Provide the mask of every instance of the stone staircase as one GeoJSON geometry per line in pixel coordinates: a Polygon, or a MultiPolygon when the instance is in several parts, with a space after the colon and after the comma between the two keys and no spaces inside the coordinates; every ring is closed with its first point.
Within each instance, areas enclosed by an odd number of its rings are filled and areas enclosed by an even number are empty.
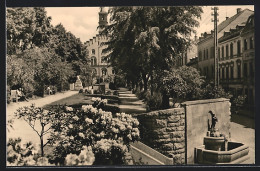
{"type": "Polygon", "coordinates": [[[137,95],[134,94],[126,88],[120,88],[119,91],[119,104],[120,112],[123,112],[129,114],[133,114],[144,113],[146,112],[146,108],[144,103],[135,96],[137,95]]]}

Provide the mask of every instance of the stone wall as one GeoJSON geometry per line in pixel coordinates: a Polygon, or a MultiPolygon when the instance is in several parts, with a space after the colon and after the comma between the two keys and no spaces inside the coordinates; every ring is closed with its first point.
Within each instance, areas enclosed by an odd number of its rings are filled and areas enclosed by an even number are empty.
{"type": "Polygon", "coordinates": [[[169,157],[173,158],[173,164],[185,164],[185,117],[184,108],[172,108],[174,109],[161,110],[143,114],[136,115],[140,123],[141,141],[145,144],[152,148],[169,157]]]}
{"type": "Polygon", "coordinates": [[[208,113],[211,109],[218,119],[216,126],[219,130],[219,132],[225,134],[226,136],[230,136],[230,114],[231,116],[230,109],[230,105],[231,105],[228,99],[220,98],[218,99],[212,99],[192,101],[188,101],[182,104],[182,105],[185,109],[186,117],[186,149],[187,152],[185,157],[187,158],[187,164],[193,164],[194,162],[194,148],[203,145],[203,138],[205,137],[208,130],[208,123],[211,123],[211,115],[208,113]]]}

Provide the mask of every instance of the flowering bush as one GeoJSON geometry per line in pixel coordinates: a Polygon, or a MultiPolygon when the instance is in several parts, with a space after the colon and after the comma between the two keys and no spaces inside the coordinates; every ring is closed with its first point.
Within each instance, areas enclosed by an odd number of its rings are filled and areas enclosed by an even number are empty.
{"type": "MultiPolygon", "coordinates": [[[[66,156],[70,154],[75,154],[70,157],[76,157],[75,155],[79,155],[84,146],[91,146],[96,158],[101,160],[95,160],[95,164],[104,164],[102,158],[106,159],[105,158],[114,164],[117,163],[122,164],[124,161],[125,152],[129,150],[127,147],[129,143],[138,139],[139,139],[139,131],[138,127],[139,123],[137,119],[134,118],[130,115],[123,113],[117,113],[115,117],[113,117],[111,112],[107,112],[100,109],[95,108],[90,105],[83,105],[81,110],[73,110],[72,112],[62,113],[60,114],[65,117],[61,120],[58,120],[53,126],[53,131],[49,140],[55,146],[54,153],[51,160],[62,165],[66,163],[66,156]],[[105,150],[105,145],[108,145],[109,150],[105,150]],[[107,144],[102,146],[102,142],[103,143],[107,144]]],[[[104,160],[105,164],[109,162],[104,160]]]]}
{"type": "Polygon", "coordinates": [[[71,166],[86,165],[92,165],[95,159],[94,154],[91,147],[83,146],[83,149],[81,151],[79,155],[73,154],[71,154],[71,153],[66,156],[65,161],[65,165],[71,166]]]}
{"type": "Polygon", "coordinates": [[[18,138],[14,139],[10,138],[7,144],[7,166],[53,166],[51,165],[46,157],[40,157],[40,155],[38,153],[39,150],[34,147],[31,142],[24,143],[22,144],[21,138],[18,138]]]}
{"type": "Polygon", "coordinates": [[[93,103],[93,105],[92,103],[93,107],[94,107],[98,109],[103,109],[104,107],[107,103],[107,99],[102,99],[98,97],[92,97],[91,101],[92,99],[93,103]]]}

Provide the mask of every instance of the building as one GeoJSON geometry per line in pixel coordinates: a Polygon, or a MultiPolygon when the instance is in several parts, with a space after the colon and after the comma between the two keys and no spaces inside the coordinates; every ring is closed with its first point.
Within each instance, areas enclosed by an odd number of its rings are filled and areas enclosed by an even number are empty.
{"type": "MultiPolygon", "coordinates": [[[[214,80],[214,51],[214,31],[210,31],[212,32],[208,32],[202,33],[197,44],[198,52],[198,68],[201,74],[201,75],[205,76],[207,81],[209,82],[213,82],[214,80]]],[[[241,25],[241,24],[246,22],[249,16],[251,16],[254,12],[248,9],[242,10],[240,9],[242,8],[237,8],[237,12],[234,16],[230,17],[226,17],[226,20],[222,22],[218,25],[218,39],[224,35],[224,33],[230,31],[230,29],[233,29],[241,25]]],[[[218,53],[222,55],[222,50],[225,51],[225,49],[218,49],[218,53]]]]}
{"type": "Polygon", "coordinates": [[[107,57],[106,58],[107,54],[103,53],[101,51],[107,47],[101,43],[108,41],[108,37],[104,34],[102,34],[102,30],[108,25],[107,18],[108,13],[102,8],[99,9],[101,9],[99,13],[99,25],[98,30],[99,28],[99,34],[98,34],[88,41],[85,44],[88,50],[89,54],[89,58],[90,64],[92,71],[92,76],[93,84],[98,83],[98,79],[101,82],[110,82],[112,78],[113,80],[114,71],[112,67],[110,66],[109,61],[107,57]]]}
{"type": "Polygon", "coordinates": [[[194,40],[192,40],[191,45],[182,53],[181,54],[177,59],[176,62],[176,66],[181,66],[188,65],[188,64],[192,58],[195,58],[197,54],[197,44],[198,40],[196,35],[194,38],[194,40]]]}

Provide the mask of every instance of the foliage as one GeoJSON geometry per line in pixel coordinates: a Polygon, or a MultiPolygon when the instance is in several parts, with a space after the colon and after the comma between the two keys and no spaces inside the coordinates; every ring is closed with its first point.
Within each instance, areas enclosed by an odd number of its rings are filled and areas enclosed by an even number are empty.
{"type": "MultiPolygon", "coordinates": [[[[54,166],[56,165],[50,163],[48,157],[41,157],[38,153],[38,151],[36,147],[30,142],[29,142],[22,144],[22,142],[21,138],[16,138],[14,139],[10,138],[7,144],[7,166],[54,166]]],[[[83,147],[79,155],[72,154],[68,154],[65,158],[65,165],[68,166],[72,166],[77,165],[75,166],[86,165],[92,165],[95,159],[94,154],[91,147],[89,147],[83,146],[83,147]]]]}
{"type": "Polygon", "coordinates": [[[208,84],[203,90],[202,94],[202,98],[205,99],[223,98],[228,98],[229,100],[232,96],[232,95],[224,91],[224,89],[220,87],[213,86],[208,84]]]}
{"type": "Polygon", "coordinates": [[[164,75],[162,78],[162,91],[166,92],[168,96],[173,98],[175,104],[178,101],[199,99],[201,97],[199,97],[202,91],[202,86],[204,82],[204,81],[196,69],[192,67],[183,66],[179,68],[176,68],[178,69],[173,68],[169,71],[164,71],[164,75]]]}
{"type": "Polygon", "coordinates": [[[22,145],[22,141],[21,138],[17,138],[13,139],[11,137],[8,141],[7,146],[7,166],[51,166],[51,165],[46,157],[40,157],[40,155],[39,155],[36,147],[30,142],[24,143],[22,145]]]}
{"type": "Polygon", "coordinates": [[[90,165],[92,165],[95,159],[94,153],[93,152],[91,146],[83,146],[81,151],[79,155],[73,154],[71,154],[71,153],[66,156],[65,161],[65,165],[72,166],[90,165]]]}
{"type": "Polygon", "coordinates": [[[43,150],[44,146],[46,146],[48,142],[44,143],[43,140],[44,135],[45,135],[50,132],[53,120],[53,116],[55,115],[55,112],[49,111],[39,107],[35,107],[34,103],[30,106],[25,106],[18,109],[17,108],[17,112],[15,112],[15,117],[19,118],[17,119],[22,119],[36,132],[40,139],[41,150],[41,154],[42,158],[44,156],[44,152],[43,150]],[[36,128],[36,124],[38,124],[41,126],[41,130],[37,130],[36,128]]]}
{"type": "Polygon", "coordinates": [[[59,92],[68,88],[68,80],[81,74],[82,81],[85,85],[89,83],[90,75],[89,77],[90,72],[87,59],[87,50],[84,44],[71,33],[66,31],[66,29],[60,24],[54,27],[50,23],[52,17],[48,17],[44,7],[35,7],[33,8],[7,8],[6,14],[7,36],[7,84],[10,88],[17,87],[23,87],[27,96],[32,96],[34,94],[39,95],[43,95],[45,85],[53,85],[57,87],[59,92]]]}
{"type": "Polygon", "coordinates": [[[114,118],[111,112],[106,112],[99,109],[95,108],[90,105],[83,105],[81,110],[76,110],[72,108],[67,107],[66,111],[59,113],[57,117],[62,117],[62,120],[58,119],[53,126],[54,130],[51,135],[50,140],[55,148],[54,150],[54,154],[51,160],[56,163],[64,164],[65,159],[66,155],[71,153],[78,155],[83,146],[92,146],[94,154],[95,154],[96,162],[102,162],[101,160],[97,161],[97,158],[101,158],[106,159],[108,154],[112,164],[119,163],[123,163],[124,157],[119,160],[118,156],[124,156],[124,150],[113,150],[114,147],[117,148],[119,143],[124,149],[128,146],[130,142],[137,140],[139,137],[139,132],[138,128],[139,122],[135,119],[129,115],[122,113],[118,113],[114,118]],[[102,143],[111,143],[111,146],[102,145],[102,143]],[[109,153],[103,153],[105,146],[109,153]]]}
{"type": "Polygon", "coordinates": [[[175,57],[185,50],[190,44],[190,33],[195,32],[194,27],[198,27],[199,23],[196,19],[200,18],[202,12],[202,8],[197,6],[169,7],[143,7],[116,7],[110,8],[109,13],[112,15],[110,19],[112,24],[103,31],[109,36],[110,40],[106,44],[109,46],[103,51],[110,52],[108,56],[112,65],[117,73],[125,78],[134,85],[143,82],[145,92],[147,89],[147,84],[149,77],[153,83],[153,76],[156,71],[169,68],[175,61],[175,57]]]}
{"type": "Polygon", "coordinates": [[[237,113],[239,112],[239,111],[245,103],[246,97],[248,96],[244,95],[241,95],[233,99],[232,104],[232,108],[236,114],[237,113]]]}
{"type": "Polygon", "coordinates": [[[152,96],[149,92],[146,96],[145,99],[147,111],[157,110],[161,109],[162,105],[162,97],[160,93],[156,92],[156,94],[155,92],[152,96]]]}

